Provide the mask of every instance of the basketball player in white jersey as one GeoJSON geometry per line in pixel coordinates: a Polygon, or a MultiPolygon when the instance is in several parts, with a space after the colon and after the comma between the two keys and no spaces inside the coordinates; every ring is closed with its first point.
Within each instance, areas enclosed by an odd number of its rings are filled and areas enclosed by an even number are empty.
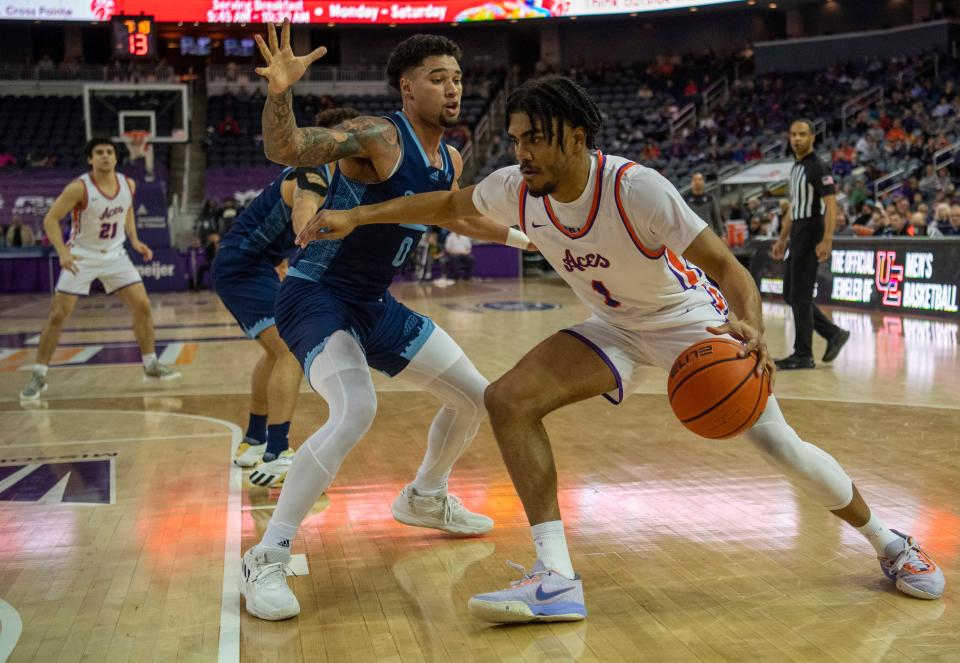
{"type": "MultiPolygon", "coordinates": [[[[520,164],[493,172],[478,185],[460,191],[427,193],[343,212],[321,212],[298,239],[342,237],[358,225],[413,217],[431,225],[486,216],[507,225],[518,224],[593,314],[588,320],[545,339],[485,392],[485,402],[500,449],[531,524],[538,559],[532,571],[506,590],[475,596],[469,604],[474,615],[491,622],[566,621],[586,617],[582,585],[569,557],[557,497],[557,477],[551,448],[542,420],[547,414],[567,404],[602,395],[616,405],[635,391],[637,366],[651,363],[668,369],[684,348],[713,334],[733,336],[743,342],[742,356],[757,351],[762,369],[775,371],[764,342],[760,295],[751,276],[712,231],[689,208],[675,188],[658,173],[620,157],[604,155],[591,148],[602,124],[599,108],[581,87],[564,77],[550,76],[526,83],[512,93],[507,103],[508,130],[520,164]],[[736,319],[727,319],[728,300],[736,319]]],[[[944,589],[944,575],[911,537],[887,528],[870,510],[846,473],[830,455],[799,438],[785,420],[772,394],[762,416],[744,436],[768,461],[811,498],[860,531],[876,550],[883,572],[906,594],[925,599],[939,599],[944,589]]]]}
{"type": "Polygon", "coordinates": [[[158,361],[154,344],[154,331],[150,303],[140,275],[130,260],[123,246],[125,239],[129,237],[132,248],[149,261],[153,255],[151,249],[137,238],[134,214],[135,182],[116,172],[117,156],[116,148],[109,138],[94,138],[87,143],[85,151],[91,170],[66,186],[44,217],[44,229],[60,260],[61,270],[48,320],[41,334],[32,376],[27,386],[19,395],[22,401],[36,401],[47,388],[48,365],[57,346],[64,323],[72,312],[79,297],[88,295],[93,281],[100,280],[107,294],[115,294],[133,313],[135,334],[142,355],[144,380],[170,380],[181,376],[158,361]],[[72,211],[72,226],[69,241],[64,245],[58,221],[72,211]]]}

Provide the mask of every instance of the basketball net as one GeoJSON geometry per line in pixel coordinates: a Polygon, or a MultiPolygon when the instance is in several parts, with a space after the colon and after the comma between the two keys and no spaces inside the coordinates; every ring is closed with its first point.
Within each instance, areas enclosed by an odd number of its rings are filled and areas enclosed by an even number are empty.
{"type": "Polygon", "coordinates": [[[142,130],[132,130],[123,132],[124,142],[129,152],[131,160],[134,160],[145,157],[150,148],[149,140],[150,132],[142,130]]]}

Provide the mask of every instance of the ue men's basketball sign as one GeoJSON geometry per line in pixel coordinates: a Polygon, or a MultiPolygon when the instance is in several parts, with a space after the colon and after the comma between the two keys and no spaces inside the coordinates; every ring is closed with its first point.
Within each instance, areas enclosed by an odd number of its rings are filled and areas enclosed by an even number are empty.
{"type": "MultiPolygon", "coordinates": [[[[816,302],[865,308],[876,310],[913,312],[960,318],[960,301],[957,296],[960,285],[960,242],[945,240],[865,240],[835,241],[830,260],[820,265],[817,279],[816,302]]],[[[770,258],[762,248],[753,257],[751,268],[762,294],[777,298],[782,292],[784,263],[770,258]]]]}

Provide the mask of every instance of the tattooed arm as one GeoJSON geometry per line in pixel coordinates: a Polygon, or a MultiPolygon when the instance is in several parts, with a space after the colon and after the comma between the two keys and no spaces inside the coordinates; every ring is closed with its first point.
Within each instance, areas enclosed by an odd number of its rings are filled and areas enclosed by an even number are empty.
{"type": "Polygon", "coordinates": [[[274,24],[270,23],[268,29],[268,44],[257,34],[256,41],[267,66],[257,68],[255,72],[268,80],[268,93],[262,116],[262,130],[265,154],[271,161],[292,166],[315,166],[345,158],[360,158],[375,161],[381,156],[395,159],[397,144],[396,131],[388,121],[377,118],[363,117],[348,121],[333,129],[297,127],[292,105],[292,86],[303,76],[310,65],[326,53],[326,49],[321,47],[304,56],[295,56],[290,45],[290,23],[284,20],[279,44],[274,24]]]}
{"type": "Polygon", "coordinates": [[[292,92],[289,88],[281,94],[269,92],[262,116],[263,139],[265,154],[271,161],[290,166],[316,166],[346,158],[360,158],[376,162],[379,157],[385,157],[391,167],[396,160],[398,138],[395,127],[386,119],[370,117],[360,117],[349,120],[333,128],[307,127],[297,128],[292,108],[292,92]]]}

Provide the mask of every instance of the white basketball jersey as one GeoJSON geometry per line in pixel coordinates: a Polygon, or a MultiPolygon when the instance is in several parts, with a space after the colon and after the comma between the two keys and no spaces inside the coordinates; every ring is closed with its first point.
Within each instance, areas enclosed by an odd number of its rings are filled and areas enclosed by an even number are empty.
{"type": "Polygon", "coordinates": [[[581,301],[597,316],[613,325],[625,329],[657,329],[683,324],[685,314],[702,315],[704,306],[712,307],[719,316],[726,317],[728,307],[720,291],[709,283],[703,272],[680,255],[707,225],[687,206],[675,188],[655,171],[616,156],[605,156],[598,152],[594,157],[588,185],[580,199],[567,204],[530,195],[517,165],[494,172],[477,186],[472,199],[481,213],[509,226],[518,223],[559,275],[571,286],[581,301]]]}
{"type": "Polygon", "coordinates": [[[81,253],[86,252],[98,255],[106,254],[121,250],[125,239],[125,222],[128,211],[133,203],[133,196],[126,179],[121,173],[114,173],[117,183],[116,194],[111,197],[104,193],[93,180],[89,172],[78,178],[84,187],[84,202],[73,210],[73,223],[68,244],[72,251],[81,253]]]}

